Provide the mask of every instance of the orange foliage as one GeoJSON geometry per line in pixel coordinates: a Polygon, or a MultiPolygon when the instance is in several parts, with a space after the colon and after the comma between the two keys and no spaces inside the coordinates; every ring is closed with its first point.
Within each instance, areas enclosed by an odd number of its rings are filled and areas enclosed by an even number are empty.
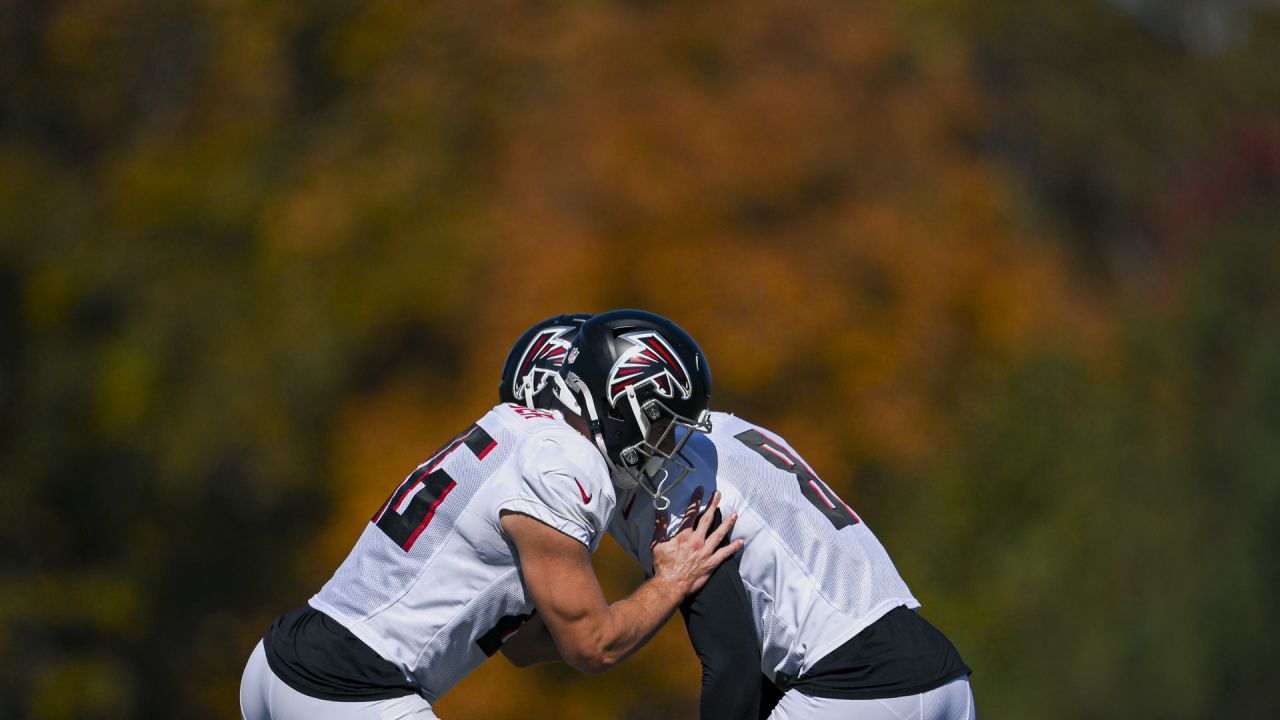
{"type": "MultiPolygon", "coordinates": [[[[484,182],[468,186],[462,232],[476,261],[466,286],[465,360],[461,377],[398,377],[369,395],[349,398],[331,441],[338,512],[323,542],[326,561],[336,563],[389,489],[429,451],[492,404],[499,366],[510,342],[530,323],[549,314],[637,306],[669,315],[699,339],[712,362],[717,408],[742,412],[793,437],[813,463],[846,489],[862,461],[912,467],[929,458],[948,431],[947,408],[974,383],[1038,342],[1101,337],[1088,323],[1088,300],[1068,291],[1062,263],[1049,244],[1029,238],[999,172],[956,142],[980,120],[965,66],[945,66],[909,45],[896,17],[871,4],[769,2],[739,5],[502,5],[502,18],[467,60],[499,72],[502,82],[473,86],[474,121],[485,123],[489,142],[473,159],[484,182]]],[[[676,626],[609,677],[569,679],[556,670],[515,671],[499,659],[488,664],[441,703],[452,717],[519,717],[534,709],[561,717],[621,717],[653,696],[672,698],[688,713],[697,697],[696,663],[676,626]]],[[[396,119],[448,94],[452,81],[429,47],[407,41],[390,57],[361,40],[409,21],[431,36],[442,22],[465,34],[483,11],[453,7],[436,12],[375,4],[344,38],[339,54],[363,72],[379,112],[396,119]],[[394,78],[395,96],[377,89],[394,78]]],[[[305,224],[319,221],[378,187],[377,171],[352,185],[351,169],[430,162],[429,158],[374,141],[374,163],[342,161],[320,174],[338,185],[305,180],[282,213],[281,238],[346,231],[340,223],[307,234],[305,224]]],[[[621,596],[639,579],[617,568],[628,562],[613,549],[598,562],[612,598],[621,596]]]]}

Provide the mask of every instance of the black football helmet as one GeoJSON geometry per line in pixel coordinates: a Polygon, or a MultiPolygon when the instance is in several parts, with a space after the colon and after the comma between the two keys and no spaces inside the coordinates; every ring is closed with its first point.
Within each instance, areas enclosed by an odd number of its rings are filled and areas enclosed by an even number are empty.
{"type": "Polygon", "coordinates": [[[531,408],[535,408],[535,397],[554,379],[558,379],[560,369],[582,324],[592,316],[588,312],[552,316],[534,325],[522,334],[510,351],[504,365],[499,386],[499,402],[523,404],[531,408]]]}
{"type": "Polygon", "coordinates": [[[640,485],[654,498],[655,504],[665,508],[665,494],[689,472],[689,464],[678,459],[679,452],[694,431],[707,432],[711,429],[709,410],[711,376],[708,363],[699,346],[685,331],[664,317],[638,310],[616,310],[591,317],[581,327],[561,369],[564,383],[555,385],[556,397],[569,409],[587,420],[592,437],[613,470],[614,482],[624,488],[640,485]]]}

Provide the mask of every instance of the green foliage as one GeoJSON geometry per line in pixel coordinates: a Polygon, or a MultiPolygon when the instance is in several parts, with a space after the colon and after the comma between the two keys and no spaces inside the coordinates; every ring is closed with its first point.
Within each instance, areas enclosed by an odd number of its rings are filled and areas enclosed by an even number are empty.
{"type": "Polygon", "coordinates": [[[1061,353],[1034,359],[966,401],[953,451],[943,453],[929,489],[902,520],[926,516],[936,523],[903,563],[919,572],[911,579],[924,590],[927,611],[949,631],[978,668],[975,683],[988,710],[1005,717],[1203,717],[1212,715],[1271,716],[1280,702],[1263,675],[1280,657],[1262,629],[1276,610],[1274,564],[1266,559],[1280,505],[1277,393],[1280,292],[1269,279],[1280,262],[1274,238],[1280,224],[1275,206],[1215,234],[1200,264],[1188,269],[1184,293],[1169,309],[1141,311],[1128,318],[1125,350],[1116,368],[1089,368],[1061,353]]]}
{"type": "MultiPolygon", "coordinates": [[[[224,717],[234,713],[239,670],[266,622],[315,591],[399,474],[488,405],[506,344],[531,321],[552,313],[638,304],[671,315],[703,341],[715,366],[718,404],[782,431],[870,519],[935,620],[974,668],[979,705],[999,717],[1260,717],[1280,715],[1280,698],[1266,674],[1278,658],[1269,640],[1280,570],[1269,555],[1280,542],[1280,255],[1280,109],[1272,53],[1280,23],[1273,9],[1230,9],[1224,35],[1200,35],[1185,3],[925,2],[495,3],[14,0],[0,5],[0,606],[0,717],[224,717]]],[[[692,660],[677,632],[615,673],[589,680],[556,671],[473,679],[445,703],[449,717],[514,717],[535,700],[564,717],[667,717],[693,706],[692,660]]],[[[600,567],[614,597],[636,579],[615,552],[600,567]]]]}

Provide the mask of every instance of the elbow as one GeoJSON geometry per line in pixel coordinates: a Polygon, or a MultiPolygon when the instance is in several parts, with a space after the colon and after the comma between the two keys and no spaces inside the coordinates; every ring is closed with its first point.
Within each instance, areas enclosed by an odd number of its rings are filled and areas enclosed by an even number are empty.
{"type": "Polygon", "coordinates": [[[575,656],[570,659],[566,659],[566,662],[575,670],[581,673],[592,676],[599,675],[611,668],[616,663],[610,662],[605,658],[598,656],[584,654],[575,656]]]}
{"type": "Polygon", "coordinates": [[[617,665],[624,658],[621,654],[604,647],[592,647],[576,648],[572,653],[566,653],[565,660],[572,668],[581,673],[594,676],[601,674],[617,665]]]}
{"type": "Polygon", "coordinates": [[[608,670],[610,666],[602,661],[595,659],[583,659],[570,664],[578,672],[588,675],[593,676],[599,675],[608,670]]]}
{"type": "Polygon", "coordinates": [[[619,664],[629,655],[626,628],[620,628],[615,619],[609,616],[581,617],[575,622],[566,625],[556,637],[562,659],[576,671],[589,675],[599,675],[619,664]]]}

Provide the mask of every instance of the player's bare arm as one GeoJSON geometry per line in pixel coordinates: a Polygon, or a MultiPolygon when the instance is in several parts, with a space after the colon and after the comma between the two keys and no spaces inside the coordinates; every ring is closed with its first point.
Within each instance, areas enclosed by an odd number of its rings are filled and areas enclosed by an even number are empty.
{"type": "MultiPolygon", "coordinates": [[[[732,514],[713,532],[710,518],[687,527],[670,540],[654,545],[654,575],[627,598],[608,604],[593,570],[586,546],[533,518],[518,513],[504,512],[500,521],[516,546],[525,581],[539,614],[550,631],[565,662],[583,673],[597,674],[613,667],[645,643],[664,623],[688,594],[698,591],[717,566],[742,547],[741,540],[719,547],[737,519],[732,514]]],[[[718,496],[713,496],[708,515],[713,515],[718,496]]]]}
{"type": "MultiPolygon", "coordinates": [[[[540,663],[560,661],[562,659],[549,630],[536,613],[517,633],[504,643],[500,650],[510,662],[517,667],[525,667],[540,663]]],[[[661,556],[669,554],[666,548],[657,549],[657,545],[666,537],[665,515],[659,515],[655,533],[653,546],[661,556]]],[[[682,527],[691,527],[695,519],[702,495],[701,488],[695,494],[682,527]]]]}

